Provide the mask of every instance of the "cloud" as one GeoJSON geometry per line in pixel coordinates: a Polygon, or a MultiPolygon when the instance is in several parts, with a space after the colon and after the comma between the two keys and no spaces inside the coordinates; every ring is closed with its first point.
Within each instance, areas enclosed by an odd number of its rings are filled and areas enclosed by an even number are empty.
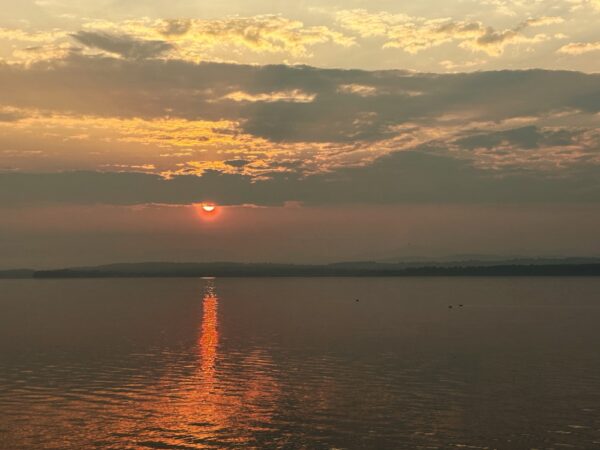
{"type": "Polygon", "coordinates": [[[500,131],[488,132],[476,134],[465,131],[466,137],[451,140],[447,145],[448,151],[457,157],[471,160],[476,167],[492,171],[505,175],[509,173],[521,173],[525,171],[568,176],[575,167],[600,167],[600,133],[594,129],[558,127],[537,127],[532,125],[500,131]]]}
{"type": "Polygon", "coordinates": [[[338,91],[342,93],[352,94],[361,96],[366,97],[370,96],[377,95],[377,89],[372,86],[363,85],[359,84],[343,84],[338,87],[338,91]]]}
{"type": "Polygon", "coordinates": [[[492,56],[499,56],[503,54],[505,49],[508,45],[512,45],[522,43],[539,43],[551,38],[544,34],[538,34],[532,37],[527,37],[520,33],[521,28],[502,30],[498,30],[488,27],[485,31],[476,38],[471,40],[464,40],[459,46],[475,51],[480,51],[492,56]]]}
{"type": "Polygon", "coordinates": [[[66,59],[22,65],[0,65],[0,104],[5,105],[7,122],[0,122],[0,148],[8,148],[16,152],[0,155],[0,167],[31,171],[154,165],[155,172],[171,177],[186,174],[199,174],[211,169],[238,173],[261,179],[272,173],[296,173],[300,175],[330,172],[339,168],[367,165],[384,155],[399,151],[415,151],[428,146],[442,147],[447,155],[469,161],[484,170],[564,170],[584,158],[593,159],[599,147],[593,131],[600,126],[600,75],[541,70],[484,72],[464,74],[423,74],[395,71],[332,70],[303,66],[257,66],[188,62],[159,59],[130,59],[70,54],[66,59]],[[565,144],[542,138],[540,147],[526,153],[527,142],[517,144],[502,134],[529,125],[547,136],[560,129],[578,136],[576,142],[565,144]],[[495,146],[468,146],[468,138],[500,133],[495,146]],[[242,159],[250,162],[238,169],[223,162],[242,159]],[[41,151],[40,156],[32,159],[30,151],[41,151]]]}
{"type": "Polygon", "coordinates": [[[279,91],[264,93],[253,94],[242,91],[237,91],[229,93],[221,98],[223,100],[232,100],[238,102],[265,102],[269,103],[274,102],[309,103],[315,99],[316,95],[304,92],[298,89],[286,91],[279,91]]]}
{"type": "Polygon", "coordinates": [[[330,43],[347,47],[354,45],[354,39],[324,26],[306,26],[300,21],[291,19],[278,15],[259,15],[250,17],[233,17],[213,20],[197,19],[155,20],[139,19],[120,22],[92,21],[85,24],[86,29],[94,31],[105,31],[130,35],[140,39],[166,41],[175,48],[171,55],[179,59],[195,61],[204,60],[211,51],[236,51],[245,50],[255,53],[285,53],[295,57],[307,57],[311,55],[309,48],[319,44],[330,43]]]}
{"type": "Polygon", "coordinates": [[[158,31],[165,36],[180,36],[185,34],[189,31],[192,26],[192,19],[168,19],[163,21],[162,26],[158,31]]]}
{"type": "Polygon", "coordinates": [[[240,168],[245,166],[249,164],[250,162],[251,161],[240,159],[236,160],[230,160],[223,162],[226,164],[230,166],[240,168]]]}
{"type": "Polygon", "coordinates": [[[458,69],[463,69],[475,67],[479,66],[485,63],[485,60],[478,59],[478,60],[465,61],[461,62],[457,62],[449,60],[443,60],[439,62],[440,66],[444,67],[448,71],[458,71],[458,69]]]}
{"type": "MultiPolygon", "coordinates": [[[[567,30],[571,40],[579,40],[591,32],[583,22],[579,25],[579,13],[571,11],[574,0],[565,5],[562,1],[555,2],[551,8],[542,8],[541,4],[494,0],[486,2],[481,13],[464,14],[464,9],[451,6],[445,9],[452,16],[436,18],[362,9],[332,10],[309,8],[304,20],[289,15],[296,11],[291,10],[281,14],[264,14],[203,19],[183,16],[165,19],[158,15],[143,16],[133,19],[90,19],[90,14],[49,23],[65,28],[32,29],[28,25],[21,28],[0,28],[0,45],[5,48],[0,57],[11,63],[59,59],[74,51],[87,55],[100,54],[130,58],[157,58],[193,62],[236,62],[258,64],[275,63],[298,64],[313,59],[315,64],[368,67],[402,67],[420,70],[438,71],[444,61],[453,61],[452,69],[471,70],[476,67],[501,67],[499,57],[505,54],[512,67],[530,67],[532,59],[539,62],[535,65],[556,67],[547,46],[538,44],[565,38],[567,30]],[[489,10],[497,7],[514,9],[515,17],[524,17],[519,23],[515,18],[512,26],[489,10]],[[406,55],[396,54],[400,60],[390,59],[390,53],[384,49],[401,49],[406,55]],[[410,57],[431,49],[428,59],[410,57]],[[468,57],[466,51],[485,56],[486,60],[468,57]],[[567,28],[561,24],[567,19],[576,26],[567,28]],[[468,62],[461,66],[458,61],[468,62]]],[[[578,68],[594,70],[594,61],[583,58],[577,61],[578,68]]],[[[581,0],[581,7],[591,5],[589,0],[581,0]]]]}
{"type": "Polygon", "coordinates": [[[570,43],[559,48],[558,53],[573,55],[579,55],[600,50],[600,40],[599,42],[595,42],[581,43],[583,42],[570,43]]]}
{"type": "Polygon", "coordinates": [[[453,142],[463,148],[471,149],[480,148],[495,148],[504,144],[518,146],[525,149],[529,149],[559,145],[566,146],[572,144],[575,137],[578,133],[574,130],[564,129],[552,129],[544,130],[532,125],[523,127],[494,132],[478,134],[472,134],[467,137],[461,138],[453,142]]]}
{"type": "Polygon", "coordinates": [[[222,205],[254,204],[259,205],[282,205],[291,200],[308,204],[383,204],[453,202],[457,203],[592,202],[600,202],[600,186],[596,181],[600,175],[600,165],[578,165],[565,177],[541,176],[535,173],[522,172],[498,177],[474,166],[470,162],[430,152],[398,152],[383,157],[368,166],[339,169],[329,173],[301,177],[288,174],[277,174],[265,180],[253,180],[249,176],[206,169],[203,176],[180,176],[167,180],[155,175],[129,172],[117,173],[83,172],[69,172],[44,174],[0,173],[0,201],[5,206],[64,203],[89,204],[116,204],[127,205],[151,203],[176,204],[190,204],[210,198],[222,205]]]}
{"type": "Polygon", "coordinates": [[[227,17],[219,19],[157,19],[143,18],[118,21],[94,19],[81,19],[81,30],[75,32],[65,29],[33,30],[18,28],[0,28],[0,43],[7,40],[10,44],[11,62],[29,62],[42,59],[50,60],[65,57],[65,48],[75,51],[73,40],[84,47],[78,51],[87,54],[102,52],[130,59],[154,58],[158,57],[196,62],[209,60],[216,61],[238,60],[259,55],[277,55],[299,59],[312,57],[312,47],[324,44],[346,47],[355,45],[355,38],[323,25],[306,26],[303,22],[278,15],[256,15],[247,17],[227,17]],[[28,49],[41,50],[32,52],[28,49]]]}
{"type": "Polygon", "coordinates": [[[0,122],[8,123],[12,122],[16,122],[26,117],[26,115],[22,111],[17,108],[5,107],[0,107],[0,122]]]}
{"type": "Polygon", "coordinates": [[[594,10],[600,11],[600,0],[569,0],[569,2],[572,6],[573,11],[574,10],[578,10],[582,8],[583,7],[590,7],[594,10]]]}
{"type": "Polygon", "coordinates": [[[461,47],[476,51],[484,52],[491,56],[498,56],[502,54],[506,46],[521,43],[538,43],[550,38],[541,34],[528,37],[522,33],[527,28],[553,25],[561,23],[565,20],[560,17],[542,17],[529,19],[511,29],[497,30],[478,21],[446,19],[428,19],[384,12],[372,13],[363,9],[340,11],[336,13],[337,22],[344,28],[356,32],[362,37],[385,37],[386,41],[382,48],[399,48],[411,54],[416,54],[422,51],[450,42],[457,42],[461,47]]]}
{"type": "Polygon", "coordinates": [[[82,44],[88,47],[105,51],[129,59],[140,59],[151,58],[160,56],[173,49],[173,46],[168,42],[156,40],[141,40],[125,35],[117,35],[104,32],[95,32],[81,31],[72,35],[73,39],[82,44]]]}
{"type": "Polygon", "coordinates": [[[544,26],[559,24],[564,23],[564,18],[555,16],[545,16],[537,18],[532,18],[525,21],[522,26],[524,27],[531,26],[531,27],[544,26]]]}
{"type": "Polygon", "coordinates": [[[60,30],[44,31],[29,31],[17,28],[4,28],[0,27],[0,40],[19,41],[29,43],[48,43],[68,36],[68,32],[60,30]]]}

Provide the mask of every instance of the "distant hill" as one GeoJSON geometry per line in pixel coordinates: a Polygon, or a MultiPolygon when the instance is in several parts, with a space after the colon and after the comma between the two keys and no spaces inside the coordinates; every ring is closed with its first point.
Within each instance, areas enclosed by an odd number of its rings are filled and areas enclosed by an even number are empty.
{"type": "Polygon", "coordinates": [[[467,254],[463,255],[455,255],[439,258],[422,257],[406,258],[386,258],[388,259],[375,261],[379,263],[403,265],[407,267],[422,266],[441,266],[445,267],[462,266],[479,266],[502,265],[530,265],[595,264],[600,263],[600,257],[557,257],[553,258],[547,257],[525,257],[521,256],[509,257],[504,257],[493,255],[470,255],[467,254]]]}
{"type": "Polygon", "coordinates": [[[563,260],[518,260],[500,263],[488,264],[477,261],[466,261],[442,263],[400,263],[350,262],[321,265],[310,265],[218,262],[210,263],[170,263],[160,262],[115,264],[92,267],[70,268],[55,270],[35,271],[30,275],[35,278],[80,278],[123,277],[202,277],[207,276],[230,277],[346,276],[526,276],[600,276],[600,259],[589,259],[582,263],[579,258],[563,260]]]}
{"type": "Polygon", "coordinates": [[[11,279],[26,278],[32,278],[35,271],[30,269],[14,269],[12,270],[0,270],[0,279],[11,279]]]}
{"type": "Polygon", "coordinates": [[[600,275],[600,258],[522,258],[500,261],[467,260],[453,261],[376,262],[368,261],[341,262],[323,265],[282,264],[276,263],[246,263],[226,262],[192,263],[154,262],[138,263],[124,263],[87,267],[78,267],[50,270],[17,269],[0,271],[0,279],[39,278],[100,278],[123,277],[243,277],[360,276],[596,276],[600,275]]]}

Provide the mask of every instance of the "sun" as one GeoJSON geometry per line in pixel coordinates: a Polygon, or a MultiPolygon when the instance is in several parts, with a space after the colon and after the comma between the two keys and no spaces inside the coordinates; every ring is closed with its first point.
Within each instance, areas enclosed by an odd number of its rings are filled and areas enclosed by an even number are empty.
{"type": "Polygon", "coordinates": [[[206,201],[208,202],[196,203],[193,205],[195,213],[202,221],[210,222],[219,221],[220,217],[224,211],[224,208],[222,208],[217,204],[211,201],[206,201]]]}
{"type": "Polygon", "coordinates": [[[201,207],[204,212],[207,213],[212,213],[216,211],[216,205],[212,203],[203,203],[201,207]]]}

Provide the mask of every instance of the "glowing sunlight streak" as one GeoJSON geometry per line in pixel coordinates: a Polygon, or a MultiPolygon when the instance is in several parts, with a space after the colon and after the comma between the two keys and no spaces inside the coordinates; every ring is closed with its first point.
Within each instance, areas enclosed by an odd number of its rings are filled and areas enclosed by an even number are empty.
{"type": "Polygon", "coordinates": [[[219,336],[217,327],[218,319],[217,314],[218,300],[214,291],[214,284],[213,280],[207,280],[203,302],[203,313],[200,339],[199,343],[201,360],[201,372],[208,392],[211,391],[215,383],[215,366],[219,336]]]}

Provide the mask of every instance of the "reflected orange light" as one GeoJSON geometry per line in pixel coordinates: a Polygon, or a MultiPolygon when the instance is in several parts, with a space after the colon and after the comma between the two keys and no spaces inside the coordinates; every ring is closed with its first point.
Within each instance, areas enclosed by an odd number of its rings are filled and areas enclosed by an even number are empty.
{"type": "Polygon", "coordinates": [[[203,299],[203,313],[201,331],[201,335],[199,344],[201,357],[201,364],[200,369],[206,383],[211,388],[215,381],[215,366],[219,336],[217,326],[218,321],[217,314],[218,299],[214,293],[212,283],[207,286],[206,294],[203,299]]]}
{"type": "MultiPolygon", "coordinates": [[[[277,378],[265,368],[272,368],[274,364],[270,356],[263,350],[251,349],[240,359],[236,356],[221,354],[225,349],[219,347],[223,338],[219,329],[219,300],[214,278],[205,278],[202,299],[201,321],[198,325],[197,350],[198,360],[191,372],[184,370],[176,363],[165,370],[165,375],[159,384],[158,391],[177,395],[158,395],[148,399],[144,406],[157,414],[147,420],[146,427],[161,430],[179,430],[171,436],[165,432],[160,437],[161,441],[170,446],[188,446],[190,436],[199,441],[221,439],[229,446],[237,448],[250,446],[254,430],[261,430],[273,420],[273,411],[281,392],[277,378]],[[228,436],[224,435],[224,430],[236,430],[240,431],[228,436]]],[[[127,419],[118,422],[117,431],[123,433],[130,432],[140,424],[127,419]]],[[[125,412],[120,404],[114,414],[136,416],[125,412]]],[[[138,403],[131,403],[132,408],[139,407],[138,403]]]]}

